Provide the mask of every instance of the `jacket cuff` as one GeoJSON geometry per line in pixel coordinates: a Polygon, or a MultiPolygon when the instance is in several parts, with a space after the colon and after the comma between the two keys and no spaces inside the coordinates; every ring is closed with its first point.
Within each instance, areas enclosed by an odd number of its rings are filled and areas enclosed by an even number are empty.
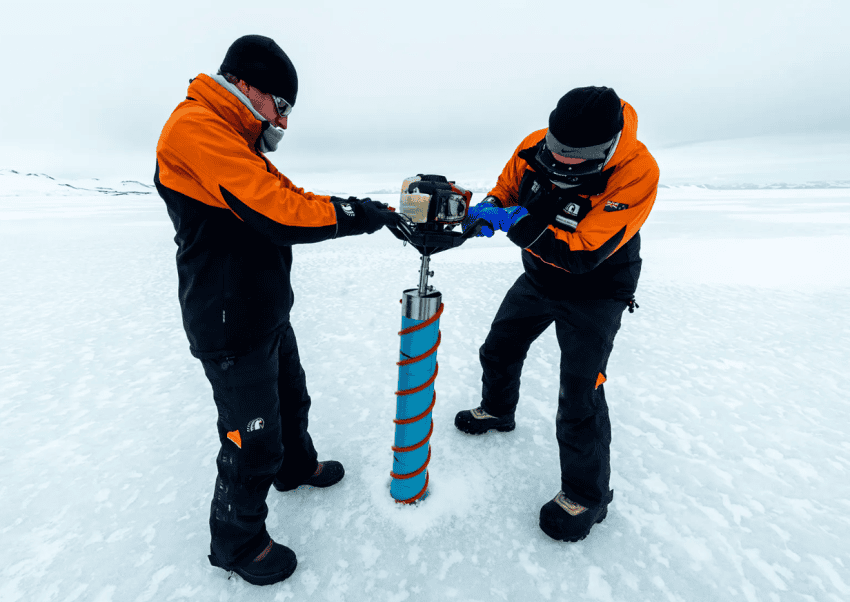
{"type": "Polygon", "coordinates": [[[333,238],[339,238],[362,233],[362,216],[358,217],[356,207],[349,201],[335,197],[331,197],[333,206],[336,212],[336,232],[333,238]]]}
{"type": "Polygon", "coordinates": [[[529,213],[521,218],[508,229],[507,236],[509,240],[523,249],[527,248],[539,239],[548,228],[547,222],[529,213]]]}

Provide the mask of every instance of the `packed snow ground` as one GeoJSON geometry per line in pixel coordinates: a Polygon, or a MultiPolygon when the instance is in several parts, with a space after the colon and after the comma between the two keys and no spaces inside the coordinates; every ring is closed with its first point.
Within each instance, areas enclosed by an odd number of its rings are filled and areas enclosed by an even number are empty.
{"type": "Polygon", "coordinates": [[[554,432],[559,350],[551,327],[532,348],[525,365],[516,431],[470,438],[454,429],[453,416],[480,401],[478,351],[503,295],[521,272],[520,252],[501,234],[433,257],[434,283],[445,299],[429,498],[416,507],[397,506],[389,495],[401,291],[418,283],[419,256],[386,232],[295,248],[293,321],[313,400],[310,429],[322,459],[341,459],[348,471],[342,483],[328,490],[270,491],[268,527],[273,537],[297,551],[298,571],[286,582],[259,589],[208,565],[208,520],[218,446],[211,391],[198,361],[190,357],[179,314],[172,228],[161,200],[133,182],[109,184],[121,197],[91,191],[97,182],[78,183],[76,189],[4,170],[0,176],[0,526],[0,601],[121,602],[188,600],[403,600],[831,601],[850,600],[850,386],[850,331],[847,302],[850,297],[850,189],[714,191],[695,187],[664,188],[643,232],[644,267],[636,313],[624,315],[605,383],[613,425],[612,461],[614,500],[607,519],[582,543],[552,542],[537,526],[538,509],[559,491],[558,458],[554,432]]]}

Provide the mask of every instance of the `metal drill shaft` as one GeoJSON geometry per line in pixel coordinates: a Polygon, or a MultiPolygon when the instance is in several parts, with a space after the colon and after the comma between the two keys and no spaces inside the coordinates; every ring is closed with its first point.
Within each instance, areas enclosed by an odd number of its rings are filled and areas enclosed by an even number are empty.
{"type": "Polygon", "coordinates": [[[428,291],[428,277],[433,275],[433,272],[429,272],[430,259],[430,255],[421,255],[420,279],[418,292],[420,296],[425,296],[428,291]]]}

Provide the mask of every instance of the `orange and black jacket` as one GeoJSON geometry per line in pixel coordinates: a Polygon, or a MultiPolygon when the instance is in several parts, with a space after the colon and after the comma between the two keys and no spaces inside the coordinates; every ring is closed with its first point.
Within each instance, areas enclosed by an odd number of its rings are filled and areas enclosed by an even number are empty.
{"type": "Polygon", "coordinates": [[[562,191],[540,176],[532,167],[537,147],[542,143],[548,129],[537,130],[524,139],[504,168],[496,185],[489,193],[505,207],[525,205],[534,181],[550,190],[554,202],[567,203],[560,219],[549,225],[541,235],[522,252],[523,263],[527,274],[534,284],[554,297],[577,299],[610,298],[629,300],[634,295],[641,267],[639,230],[649,215],[656,196],[659,179],[659,169],[654,159],[643,144],[636,139],[637,115],[629,104],[622,101],[624,126],[615,152],[604,171],[590,186],[562,191]]]}
{"type": "Polygon", "coordinates": [[[179,296],[185,328],[193,355],[203,358],[242,353],[286,323],[294,297],[290,284],[291,244],[316,242],[356,233],[355,221],[330,198],[304,191],[279,172],[255,146],[267,123],[259,121],[236,97],[210,77],[202,74],[191,81],[186,100],[179,104],[163,128],[157,147],[155,186],[165,202],[176,232],[179,296]]]}

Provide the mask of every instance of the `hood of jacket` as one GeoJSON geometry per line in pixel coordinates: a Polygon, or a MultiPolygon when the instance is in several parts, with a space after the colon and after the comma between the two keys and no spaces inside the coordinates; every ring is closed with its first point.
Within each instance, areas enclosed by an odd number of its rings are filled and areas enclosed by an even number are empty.
{"type": "Polygon", "coordinates": [[[267,127],[268,121],[261,121],[243,101],[209,75],[201,74],[191,81],[187,93],[187,100],[193,100],[213,112],[232,127],[246,142],[252,148],[256,147],[258,141],[267,127]]]}
{"type": "Polygon", "coordinates": [[[624,164],[641,152],[645,147],[637,139],[638,118],[634,108],[626,102],[621,100],[623,107],[623,116],[624,124],[617,147],[606,168],[615,167],[624,164]]]}

